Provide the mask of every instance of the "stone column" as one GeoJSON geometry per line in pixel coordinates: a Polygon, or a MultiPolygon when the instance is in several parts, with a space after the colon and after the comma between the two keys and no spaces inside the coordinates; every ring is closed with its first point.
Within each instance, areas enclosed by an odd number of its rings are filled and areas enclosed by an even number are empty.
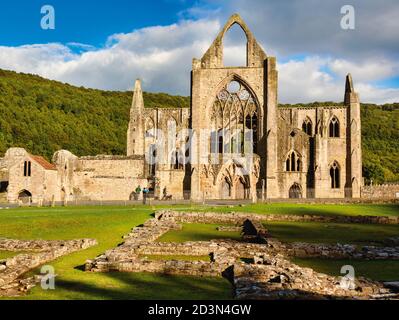
{"type": "Polygon", "coordinates": [[[352,78],[350,74],[348,74],[346,79],[345,96],[345,104],[347,107],[347,154],[347,176],[346,187],[351,188],[352,198],[360,198],[360,191],[362,183],[362,159],[361,136],[361,126],[360,103],[358,94],[354,90],[352,78]]]}
{"type": "Polygon", "coordinates": [[[266,138],[266,194],[267,198],[279,198],[279,193],[277,181],[277,107],[277,101],[278,73],[276,69],[276,61],[275,57],[270,57],[265,60],[264,96],[265,100],[264,106],[265,112],[265,127],[264,134],[266,138]]]}

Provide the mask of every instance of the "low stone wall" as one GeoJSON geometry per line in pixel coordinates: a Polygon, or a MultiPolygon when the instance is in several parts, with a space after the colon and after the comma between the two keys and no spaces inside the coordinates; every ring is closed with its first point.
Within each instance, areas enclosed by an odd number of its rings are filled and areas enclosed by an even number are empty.
{"type": "Polygon", "coordinates": [[[102,260],[97,260],[95,265],[86,265],[89,270],[93,272],[110,272],[114,271],[125,272],[149,272],[167,274],[175,274],[199,276],[218,276],[229,266],[227,265],[214,262],[198,261],[156,260],[152,260],[142,259],[137,257],[127,260],[109,263],[106,259],[102,260]]]}
{"type": "Polygon", "coordinates": [[[315,258],[342,259],[356,259],[379,260],[399,260],[399,246],[395,247],[387,247],[365,246],[358,248],[354,245],[342,244],[331,245],[323,244],[297,243],[293,243],[291,244],[285,244],[285,252],[288,256],[292,256],[300,258],[315,258]]]}
{"type": "Polygon", "coordinates": [[[399,200],[399,184],[385,184],[381,185],[365,186],[361,188],[361,197],[362,199],[371,200],[399,200]]]}
{"type": "Polygon", "coordinates": [[[304,215],[290,215],[268,214],[238,213],[240,212],[221,213],[209,212],[189,212],[166,210],[156,211],[155,215],[158,220],[161,217],[167,219],[173,219],[177,222],[184,223],[203,223],[230,224],[239,226],[243,224],[246,219],[255,222],[285,221],[296,222],[309,222],[332,223],[349,223],[372,224],[399,224],[399,216],[338,216],[304,215]]]}
{"type": "Polygon", "coordinates": [[[96,240],[90,239],[86,239],[63,241],[48,241],[38,240],[28,241],[20,240],[2,239],[0,242],[0,246],[1,250],[14,251],[34,251],[30,254],[20,254],[8,259],[0,260],[0,295],[14,295],[22,291],[26,291],[34,285],[32,279],[27,279],[21,280],[19,277],[29,271],[41,265],[45,264],[62,256],[70,253],[88,248],[97,244],[96,240]]]}
{"type": "Polygon", "coordinates": [[[235,264],[233,268],[233,278],[235,290],[235,297],[238,299],[311,299],[351,299],[392,298],[392,294],[390,290],[384,287],[383,284],[361,278],[357,278],[354,283],[354,287],[347,289],[340,285],[341,277],[335,277],[316,272],[309,268],[302,268],[278,256],[269,256],[262,262],[258,261],[258,264],[235,264]]]}
{"type": "Polygon", "coordinates": [[[21,240],[2,238],[4,239],[0,239],[0,250],[8,251],[12,251],[19,252],[17,251],[34,252],[40,252],[53,250],[65,247],[73,248],[80,247],[84,248],[94,241],[96,241],[91,239],[71,240],[67,241],[63,240],[54,240],[50,241],[42,240],[21,240]]]}
{"type": "Polygon", "coordinates": [[[337,254],[353,254],[357,252],[351,247],[329,247],[324,245],[290,244],[284,244],[277,240],[272,238],[263,227],[259,220],[252,221],[247,219],[246,215],[238,214],[190,214],[186,217],[185,214],[168,211],[157,212],[154,219],[147,222],[141,227],[133,228],[131,233],[125,237],[125,242],[121,245],[92,260],[86,262],[86,271],[99,272],[119,271],[126,272],[149,272],[201,276],[226,276],[234,286],[236,299],[273,299],[322,298],[345,299],[350,298],[363,299],[392,297],[391,292],[380,283],[357,278],[355,287],[349,290],[340,286],[340,279],[315,272],[311,269],[303,268],[292,263],[288,258],[292,256],[300,255],[302,251],[307,255],[320,255],[325,253],[329,255],[335,250],[337,254]],[[263,243],[253,243],[228,240],[220,240],[178,243],[157,243],[152,231],[158,236],[170,230],[179,228],[178,222],[227,223],[233,223],[232,217],[236,218],[235,225],[242,225],[244,237],[252,237],[263,243]],[[141,256],[146,255],[175,255],[202,256],[209,254],[211,258],[210,262],[202,261],[150,260],[141,256]],[[240,262],[240,258],[253,258],[253,263],[240,262]]]}
{"type": "Polygon", "coordinates": [[[227,232],[240,232],[241,234],[243,228],[239,226],[220,226],[216,228],[218,230],[216,231],[227,232]]]}

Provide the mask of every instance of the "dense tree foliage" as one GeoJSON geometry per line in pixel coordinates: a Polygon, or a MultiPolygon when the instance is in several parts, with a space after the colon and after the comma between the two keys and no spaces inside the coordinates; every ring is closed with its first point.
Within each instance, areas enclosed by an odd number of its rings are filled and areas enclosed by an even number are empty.
{"type": "MultiPolygon", "coordinates": [[[[35,154],[43,155],[50,160],[55,150],[66,149],[77,155],[118,154],[124,154],[126,147],[126,135],[132,92],[110,92],[76,87],[58,82],[44,79],[35,75],[19,74],[9,71],[0,70],[0,153],[4,153],[9,147],[16,146],[23,147],[35,154]]],[[[145,105],[149,107],[189,107],[189,98],[164,94],[144,93],[145,105]]]]}
{"type": "MultiPolygon", "coordinates": [[[[44,155],[47,159],[51,159],[53,153],[60,149],[67,149],[79,156],[84,155],[109,154],[124,154],[126,147],[126,133],[132,96],[132,92],[114,92],[80,88],[32,75],[0,70],[0,153],[3,154],[10,147],[23,147],[35,154],[44,155]]],[[[382,105],[362,104],[362,122],[364,175],[368,181],[372,179],[377,183],[385,181],[399,181],[399,104],[382,105]]],[[[144,93],[145,107],[189,107],[190,101],[189,97],[173,96],[162,93],[144,93]]],[[[337,105],[333,102],[315,103],[309,104],[301,104],[295,106],[337,105]]]]}

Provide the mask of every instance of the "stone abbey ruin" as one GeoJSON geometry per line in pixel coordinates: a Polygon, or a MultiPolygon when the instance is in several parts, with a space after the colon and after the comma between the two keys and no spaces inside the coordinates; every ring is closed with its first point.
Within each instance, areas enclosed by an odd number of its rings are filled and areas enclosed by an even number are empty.
{"type": "Polygon", "coordinates": [[[0,160],[0,175],[1,183],[0,198],[11,203],[38,203],[82,201],[128,201],[134,199],[137,186],[148,187],[155,198],[162,198],[164,188],[175,199],[189,199],[196,202],[205,199],[285,199],[289,198],[340,199],[395,199],[399,193],[399,185],[363,187],[362,168],[361,125],[359,97],[354,88],[351,76],[347,76],[344,97],[344,105],[321,106],[298,108],[278,108],[278,73],[276,67],[276,58],[267,55],[239,15],[232,15],[202,58],[193,60],[191,78],[191,108],[145,108],[140,80],[136,81],[127,132],[127,155],[106,155],[78,157],[66,150],[56,151],[50,163],[42,157],[33,155],[21,148],[10,148],[0,160]],[[247,61],[244,67],[224,67],[223,62],[223,40],[227,31],[236,24],[241,27],[247,38],[247,61]]]}

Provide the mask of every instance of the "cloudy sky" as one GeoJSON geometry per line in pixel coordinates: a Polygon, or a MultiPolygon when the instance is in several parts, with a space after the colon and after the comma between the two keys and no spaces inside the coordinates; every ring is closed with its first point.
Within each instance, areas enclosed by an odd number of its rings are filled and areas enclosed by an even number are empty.
{"type": "MultiPolygon", "coordinates": [[[[229,16],[237,11],[250,27],[267,54],[277,56],[279,73],[279,101],[285,103],[319,101],[343,101],[344,78],[347,72],[352,73],[356,88],[364,102],[386,103],[399,101],[399,1],[395,0],[288,0],[284,1],[264,0],[152,0],[145,1],[121,0],[106,1],[48,0],[55,10],[55,30],[43,30],[40,25],[43,1],[35,0],[2,1],[0,15],[0,68],[35,74],[75,85],[101,89],[118,90],[131,89],[136,78],[141,78],[146,91],[189,95],[191,61],[193,57],[201,58],[229,16]],[[341,29],[341,6],[351,4],[355,10],[355,30],[345,30],[341,29]]],[[[245,38],[239,27],[233,27],[227,35],[225,41],[225,65],[240,65],[245,57],[245,38]]]]}

